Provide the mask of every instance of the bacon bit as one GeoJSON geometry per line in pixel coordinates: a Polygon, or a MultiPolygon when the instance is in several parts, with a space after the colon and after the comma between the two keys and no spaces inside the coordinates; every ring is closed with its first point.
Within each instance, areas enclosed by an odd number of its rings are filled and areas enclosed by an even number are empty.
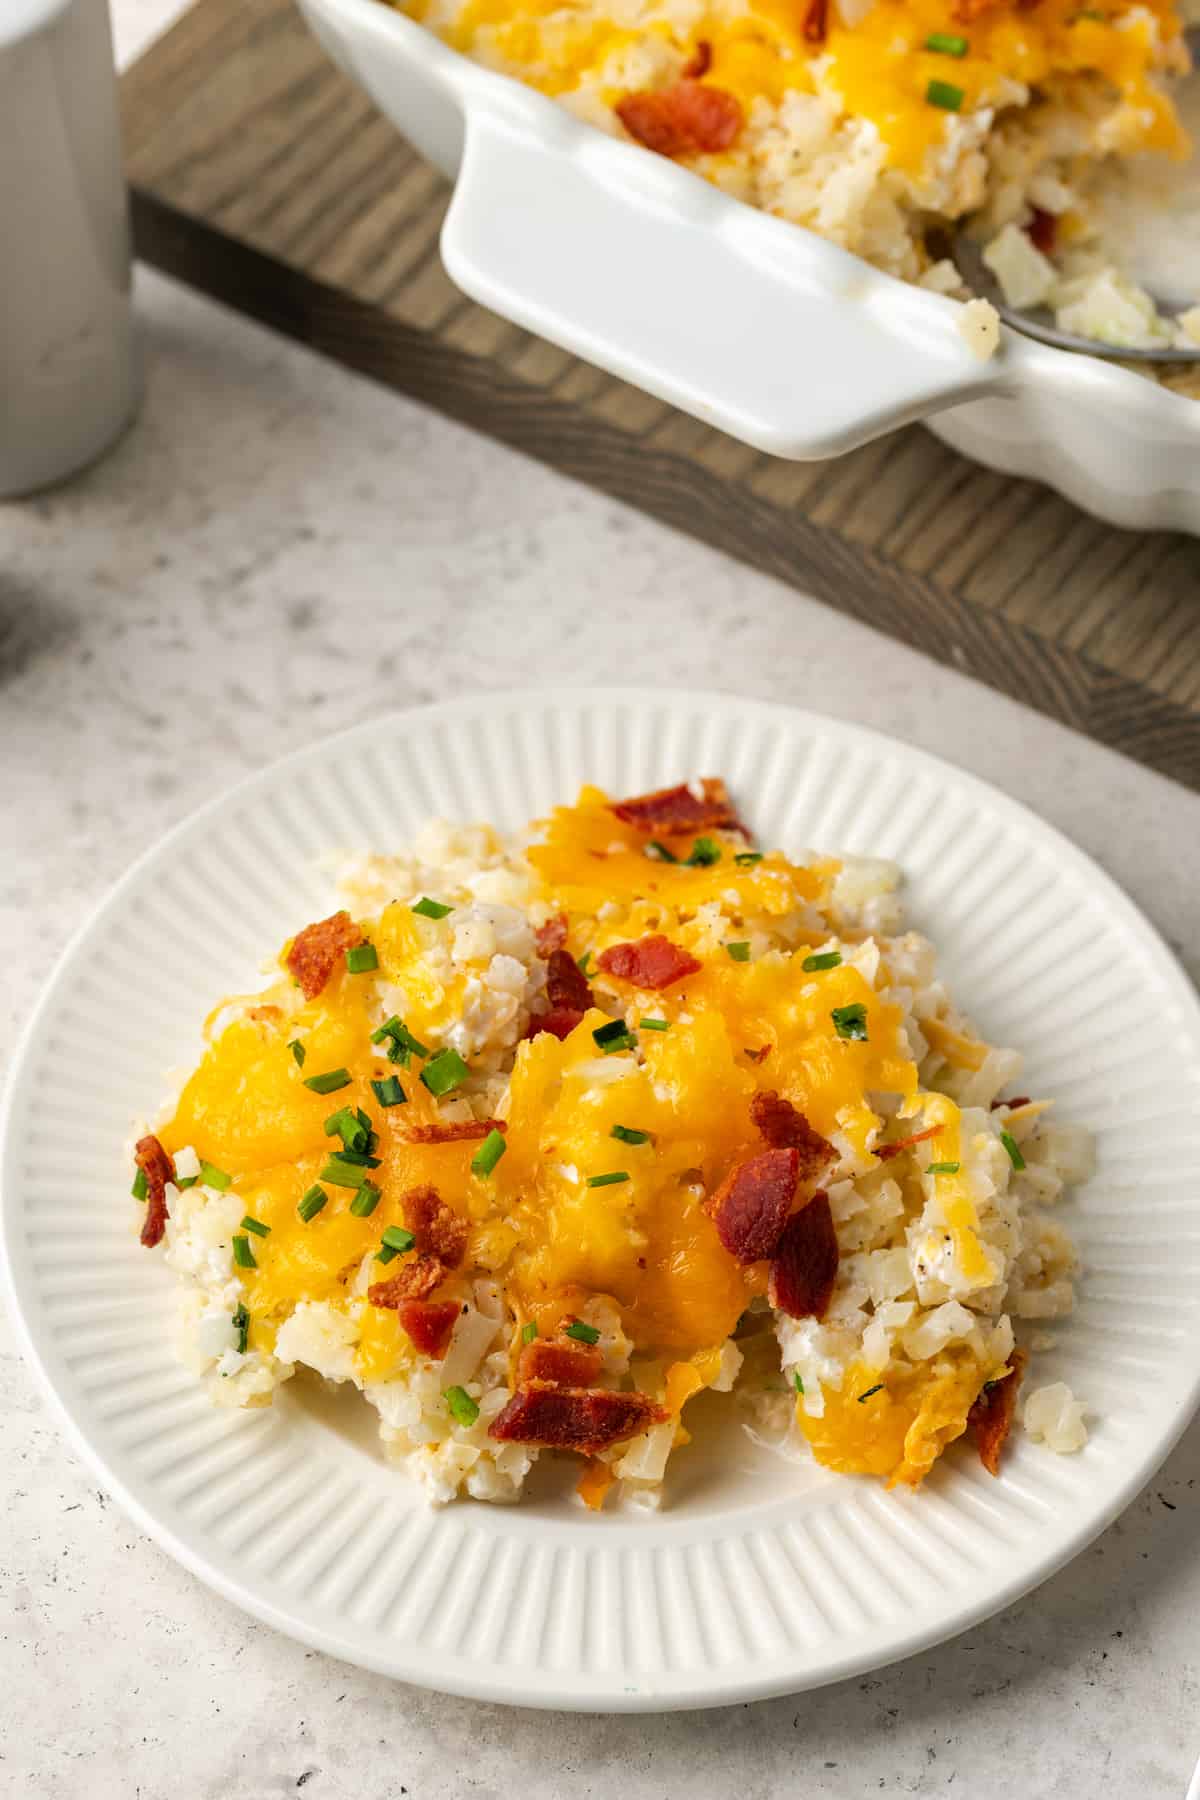
{"type": "Polygon", "coordinates": [[[385,1309],[398,1310],[403,1302],[414,1300],[424,1300],[443,1279],[446,1271],[438,1257],[421,1254],[408,1261],[393,1277],[368,1287],[367,1298],[372,1305],[385,1309]]]}
{"type": "Polygon", "coordinates": [[[793,1317],[823,1317],[831,1299],[839,1263],[838,1243],[828,1196],[820,1189],[809,1203],[789,1219],[780,1238],[771,1265],[768,1284],[768,1297],[771,1305],[793,1317]]]}
{"type": "Polygon", "coordinates": [[[535,1340],[523,1348],[518,1363],[518,1383],[523,1386],[536,1382],[575,1388],[592,1386],[599,1374],[603,1357],[598,1346],[547,1340],[535,1340]]]}
{"type": "Polygon", "coordinates": [[[165,1195],[165,1185],[176,1180],[173,1160],[156,1136],[149,1134],[137,1141],[134,1156],[135,1163],[147,1179],[147,1209],[140,1236],[143,1246],[154,1247],[161,1241],[169,1215],[165,1195]]]}
{"type": "Polygon", "coordinates": [[[1009,1358],[1009,1372],[999,1379],[985,1383],[968,1413],[968,1425],[973,1431],[981,1463],[993,1477],[998,1476],[1001,1454],[1010,1431],[1019,1388],[1027,1361],[1026,1353],[1018,1348],[1009,1358]]]}
{"type": "Polygon", "coordinates": [[[507,1127],[506,1122],[497,1118],[456,1122],[443,1122],[410,1126],[400,1134],[405,1142],[417,1144],[441,1144],[485,1139],[493,1129],[505,1134],[507,1127]]]}
{"type": "Polygon", "coordinates": [[[591,1460],[586,1465],[576,1486],[576,1493],[592,1511],[597,1511],[602,1508],[607,1494],[616,1479],[610,1465],[598,1460],[591,1460]]]}
{"type": "MultiPolygon", "coordinates": [[[[744,111],[738,99],[726,90],[684,79],[669,89],[628,94],[614,108],[629,134],[644,146],[664,156],[673,157],[696,152],[716,152],[730,148],[744,124],[744,111]]],[[[693,829],[690,825],[670,829],[693,829]]]]}
{"type": "Polygon", "coordinates": [[[936,1125],[912,1135],[876,1146],[874,1153],[879,1160],[885,1162],[918,1144],[931,1139],[936,1136],[941,1127],[936,1125]]]}
{"type": "Polygon", "coordinates": [[[538,954],[545,959],[552,951],[562,949],[565,945],[567,936],[568,922],[566,914],[561,913],[549,919],[535,930],[535,941],[538,954]]]}
{"type": "Polygon", "coordinates": [[[593,1004],[593,994],[590,986],[574,957],[564,949],[555,949],[547,959],[546,992],[551,1011],[577,1011],[581,1014],[593,1004]]]}
{"type": "Polygon", "coordinates": [[[1026,233],[1034,247],[1046,257],[1052,256],[1056,246],[1058,221],[1055,215],[1034,205],[1030,222],[1026,228],[1026,233]]]}
{"type": "Polygon", "coordinates": [[[434,1258],[449,1269],[457,1266],[465,1253],[469,1231],[469,1223],[441,1201],[436,1189],[430,1185],[409,1190],[401,1196],[400,1203],[408,1229],[414,1233],[420,1255],[434,1258]]]}
{"type": "Polygon", "coordinates": [[[517,1442],[577,1451],[589,1457],[642,1432],[652,1424],[664,1422],[669,1415],[652,1398],[639,1392],[620,1392],[596,1388],[565,1388],[539,1382],[518,1390],[489,1428],[488,1435],[498,1442],[517,1442]]]}
{"type": "Polygon", "coordinates": [[[736,1166],[705,1204],[725,1249],[741,1263],[750,1263],[774,1254],[794,1200],[800,1161],[800,1151],[793,1147],[766,1150],[736,1166]]]}
{"type": "Polygon", "coordinates": [[[322,921],[308,925],[295,937],[288,955],[286,966],[299,984],[306,999],[310,1001],[320,994],[345,951],[363,942],[363,933],[344,909],[322,921]]]}
{"type": "Polygon", "coordinates": [[[602,972],[627,981],[640,989],[661,990],[701,970],[702,963],[681,947],[660,934],[652,934],[634,942],[618,943],[601,952],[597,959],[597,965],[602,972]]]}
{"type": "Polygon", "coordinates": [[[826,1169],[836,1160],[837,1153],[832,1145],[811,1127],[805,1115],[784,1097],[771,1089],[753,1095],[750,1109],[753,1122],[769,1146],[776,1149],[795,1149],[799,1153],[798,1180],[813,1190],[826,1169]]]}
{"type": "Polygon", "coordinates": [[[957,22],[970,22],[983,15],[1000,4],[1000,0],[958,0],[953,10],[953,16],[957,22]]]}
{"type": "Polygon", "coordinates": [[[462,1310],[459,1301],[432,1302],[421,1299],[407,1299],[400,1302],[396,1309],[399,1323],[419,1352],[439,1362],[444,1358],[457,1320],[462,1310]]]}
{"type": "Polygon", "coordinates": [[[252,1021],[265,1023],[274,1021],[282,1016],[282,1010],[279,1006],[271,1004],[261,1004],[249,1008],[246,1016],[252,1021]]]}
{"type": "Polygon", "coordinates": [[[712,50],[710,42],[698,39],[695,51],[681,71],[682,79],[699,80],[709,72],[712,64],[712,50]]]}
{"type": "Polygon", "coordinates": [[[1006,1108],[1013,1110],[1030,1104],[1030,1096],[1018,1096],[1011,1099],[996,1098],[991,1104],[990,1110],[994,1111],[1001,1108],[1006,1108]]]}
{"type": "Polygon", "coordinates": [[[525,1039],[533,1039],[543,1032],[549,1032],[561,1041],[567,1037],[579,1025],[584,1015],[581,1011],[570,1008],[553,1008],[545,1013],[532,1015],[524,1033],[525,1039]]]}
{"type": "Polygon", "coordinates": [[[735,813],[722,778],[705,778],[699,784],[701,795],[699,799],[687,783],[612,803],[611,809],[618,819],[650,834],[659,835],[687,834],[715,830],[732,830],[748,835],[735,813]]]}
{"type": "Polygon", "coordinates": [[[802,30],[805,40],[810,43],[819,45],[824,43],[828,27],[828,0],[810,0],[805,13],[802,30]]]}

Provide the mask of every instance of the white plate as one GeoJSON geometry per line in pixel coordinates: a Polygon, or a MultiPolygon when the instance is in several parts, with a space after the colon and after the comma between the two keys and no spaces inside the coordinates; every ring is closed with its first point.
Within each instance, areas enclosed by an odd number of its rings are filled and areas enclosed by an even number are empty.
{"type": "Polygon", "coordinates": [[[74,1442],[134,1518],[179,1560],[236,1603],[317,1648],[427,1686],[529,1706],[652,1710],[732,1702],[830,1682],[929,1646],[1000,1608],[1050,1574],[1114,1518],[1165,1456],[1196,1407],[1200,1271],[1200,1006],[1181,971],[1136,909],[1090,861],[1020,806],[930,757],[852,725],[726,696],[584,689],[559,695],[482,696],[372,723],[282,762],[200,811],[129,872],[65,955],[27,1032],[10,1088],[0,1169],[8,1276],[27,1351],[63,1410],[74,1442]],[[133,1117],[156,1106],[166,1071],[195,1057],[201,1020],[217,996],[258,985],[261,958],[331,898],[317,858],[336,846],[393,847],[434,812],[516,826],[592,780],[624,793],[720,771],[764,841],[895,855],[908,869],[911,917],[934,937],[955,990],[992,1039],[1027,1051],[1027,1084],[1099,1131],[1100,1173],[1066,1214],[1087,1262],[1081,1302],[1036,1379],[1066,1378],[1091,1409],[1091,1440],[1081,1456],[1058,1458],[1017,1433],[998,1482],[963,1448],[950,1452],[918,1495],[766,1459],[728,1430],[674,1460],[667,1507],[657,1516],[583,1516],[550,1488],[517,1509],[462,1503],[436,1513],[379,1457],[365,1404],[293,1381],[265,1412],[215,1412],[169,1350],[166,1332],[171,1277],[135,1240],[123,1146],[133,1117]]]}

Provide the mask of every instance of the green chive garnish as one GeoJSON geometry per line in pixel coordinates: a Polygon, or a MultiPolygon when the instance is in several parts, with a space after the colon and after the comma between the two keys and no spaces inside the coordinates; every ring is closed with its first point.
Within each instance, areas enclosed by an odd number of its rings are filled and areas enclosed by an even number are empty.
{"type": "Polygon", "coordinates": [[[642,1030],[648,1030],[664,1032],[670,1028],[670,1021],[660,1018],[643,1017],[638,1022],[638,1028],[642,1030]]]}
{"type": "Polygon", "coordinates": [[[421,1081],[435,1097],[440,1097],[458,1087],[468,1078],[469,1072],[468,1066],[459,1053],[451,1048],[444,1048],[429,1060],[420,1077],[421,1081]]]}
{"type": "Polygon", "coordinates": [[[197,1184],[199,1179],[198,1175],[181,1178],[177,1176],[174,1184],[179,1191],[184,1191],[197,1184]]]}
{"type": "Polygon", "coordinates": [[[565,1328],[565,1335],[588,1345],[594,1345],[599,1341],[600,1335],[599,1330],[579,1320],[575,1320],[565,1328]]]}
{"type": "Polygon", "coordinates": [[[226,1191],[232,1184],[232,1177],[205,1160],[201,1165],[197,1179],[202,1184],[220,1191],[226,1191]]]}
{"type": "Polygon", "coordinates": [[[750,955],[750,941],[727,942],[724,947],[731,959],[737,962],[748,962],[750,955]]]}
{"type": "Polygon", "coordinates": [[[148,1179],[144,1169],[138,1168],[131,1187],[131,1193],[134,1198],[143,1202],[148,1199],[148,1179]]]}
{"type": "Polygon", "coordinates": [[[618,1124],[612,1128],[611,1136],[615,1139],[634,1145],[641,1145],[651,1141],[652,1134],[644,1130],[626,1127],[618,1124]]]}
{"type": "Polygon", "coordinates": [[[380,1166],[381,1158],[366,1152],[362,1152],[345,1147],[341,1152],[337,1153],[337,1159],[344,1163],[364,1169],[373,1169],[380,1166]]]}
{"type": "Polygon", "coordinates": [[[407,1097],[398,1078],[394,1075],[381,1080],[372,1080],[370,1084],[379,1104],[385,1108],[407,1103],[407,1097]]]}
{"type": "Polygon", "coordinates": [[[857,1397],[858,1403],[862,1403],[876,1393],[882,1390],[885,1384],[881,1383],[877,1383],[861,1394],[857,1397]]]}
{"type": "Polygon", "coordinates": [[[498,1130],[493,1128],[481,1144],[470,1164],[473,1173],[482,1177],[490,1175],[505,1152],[507,1147],[504,1135],[498,1130]]]}
{"type": "Polygon", "coordinates": [[[627,1182],[631,1178],[627,1172],[619,1171],[602,1174],[587,1179],[587,1187],[594,1188],[627,1182]]]}
{"type": "Polygon", "coordinates": [[[353,1111],[347,1107],[342,1107],[324,1121],[324,1132],[326,1136],[339,1136],[347,1149],[363,1151],[368,1149],[372,1134],[369,1118],[359,1110],[353,1111]]]}
{"type": "Polygon", "coordinates": [[[678,863],[678,858],[671,852],[669,848],[657,840],[652,840],[645,846],[644,854],[651,859],[673,864],[678,863]]]}
{"type": "Polygon", "coordinates": [[[630,1032],[625,1031],[620,1034],[609,1039],[602,1047],[605,1055],[623,1052],[636,1049],[637,1045],[636,1039],[630,1032]]]}
{"type": "Polygon", "coordinates": [[[479,1415],[479,1406],[463,1387],[457,1385],[445,1390],[444,1396],[448,1409],[455,1421],[461,1425],[468,1427],[474,1424],[479,1415]]]}
{"type": "Polygon", "coordinates": [[[810,955],[803,959],[801,966],[803,972],[817,972],[831,969],[840,966],[842,962],[842,955],[840,951],[835,950],[829,952],[810,955]]]}
{"type": "Polygon", "coordinates": [[[1027,1167],[1020,1149],[1012,1135],[1006,1131],[1000,1133],[1000,1139],[1008,1155],[1014,1170],[1019,1172],[1027,1167]]]}
{"type": "Polygon", "coordinates": [[[232,1316],[232,1323],[238,1335],[236,1347],[239,1353],[245,1356],[248,1346],[248,1334],[250,1322],[250,1314],[243,1303],[239,1303],[232,1316]]]}
{"type": "Polygon", "coordinates": [[[398,1017],[394,1015],[371,1035],[371,1043],[376,1044],[387,1043],[386,1055],[390,1062],[408,1067],[413,1054],[426,1059],[431,1051],[415,1037],[398,1017]]]}
{"type": "Polygon", "coordinates": [[[306,1059],[306,1049],[299,1039],[289,1041],[288,1047],[297,1065],[302,1068],[306,1059]]]}
{"type": "Polygon", "coordinates": [[[439,920],[445,917],[452,911],[453,907],[436,901],[426,896],[410,908],[414,914],[435,920],[439,920]]]}
{"type": "Polygon", "coordinates": [[[930,1175],[953,1174],[959,1172],[960,1163],[956,1161],[932,1163],[927,1166],[925,1173],[930,1175]]]}
{"type": "Polygon", "coordinates": [[[936,32],[931,34],[925,39],[924,48],[931,52],[961,58],[967,55],[969,47],[967,38],[960,35],[936,32]]]}
{"type": "Polygon", "coordinates": [[[926,99],[929,104],[947,111],[958,112],[961,108],[964,97],[964,90],[954,85],[938,79],[931,79],[926,89],[926,99]]]}
{"type": "Polygon", "coordinates": [[[843,1007],[832,1009],[831,1017],[838,1035],[844,1039],[858,1041],[868,1041],[868,1034],[866,1006],[862,1003],[853,1003],[843,1007]]]}
{"type": "Polygon", "coordinates": [[[246,1269],[256,1269],[257,1264],[250,1246],[248,1237],[242,1234],[235,1234],[232,1238],[232,1245],[234,1261],[237,1266],[246,1269]]]}
{"type": "Polygon", "coordinates": [[[595,1044],[606,1054],[636,1048],[636,1040],[629,1031],[623,1020],[615,1019],[596,1029],[592,1033],[595,1044]]]}
{"type": "Polygon", "coordinates": [[[306,1223],[311,1221],[322,1209],[327,1204],[328,1196],[319,1185],[313,1184],[306,1192],[298,1204],[297,1210],[300,1217],[306,1223]]]}
{"type": "Polygon", "coordinates": [[[591,967],[591,954],[590,951],[577,959],[577,965],[581,974],[588,975],[591,967]]]}
{"type": "Polygon", "coordinates": [[[364,1180],[355,1195],[350,1205],[349,1212],[356,1217],[368,1217],[373,1213],[381,1198],[380,1190],[368,1180],[364,1180]]]}
{"type": "Polygon", "coordinates": [[[720,860],[721,849],[711,837],[701,836],[696,839],[686,862],[687,866],[705,867],[712,866],[720,860]]]}
{"type": "Polygon", "coordinates": [[[381,1235],[381,1248],[376,1257],[382,1263],[387,1263],[395,1257],[405,1253],[412,1248],[415,1242],[415,1235],[404,1227],[391,1226],[385,1229],[381,1235]]]}
{"type": "Polygon", "coordinates": [[[345,959],[347,970],[354,974],[372,971],[378,969],[378,956],[375,946],[370,943],[364,943],[345,950],[345,959]]]}
{"type": "Polygon", "coordinates": [[[241,1221],[241,1228],[243,1232],[250,1232],[260,1237],[270,1236],[271,1227],[251,1215],[246,1214],[241,1221]]]}
{"type": "Polygon", "coordinates": [[[364,1168],[343,1155],[334,1155],[329,1157],[319,1172],[319,1180],[345,1188],[358,1189],[365,1180],[364,1168]]]}
{"type": "Polygon", "coordinates": [[[742,868],[752,867],[763,860],[763,852],[746,851],[735,854],[735,865],[742,868]]]}
{"type": "Polygon", "coordinates": [[[799,1373],[795,1373],[794,1378],[794,1384],[797,1394],[802,1395],[805,1393],[803,1381],[799,1373]]]}
{"type": "Polygon", "coordinates": [[[350,1084],[351,1077],[347,1069],[343,1067],[304,1079],[303,1085],[315,1093],[325,1095],[338,1090],[350,1084]]]}
{"type": "Polygon", "coordinates": [[[522,1329],[521,1335],[522,1343],[527,1344],[533,1342],[538,1336],[538,1327],[536,1321],[529,1321],[522,1329]]]}

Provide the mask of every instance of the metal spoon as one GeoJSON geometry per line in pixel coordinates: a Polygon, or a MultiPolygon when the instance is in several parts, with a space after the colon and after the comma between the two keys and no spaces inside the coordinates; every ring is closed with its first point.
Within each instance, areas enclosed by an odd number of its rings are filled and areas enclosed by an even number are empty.
{"type": "MultiPolygon", "coordinates": [[[[950,254],[972,293],[991,302],[1007,325],[1035,339],[1063,349],[1114,360],[1158,364],[1183,364],[1200,361],[1200,344],[1190,347],[1141,348],[1113,345],[1060,329],[1051,310],[1043,307],[1018,310],[1008,305],[992,272],[983,261],[981,245],[961,227],[950,244],[950,254]]],[[[1182,104],[1186,98],[1195,109],[1200,91],[1200,25],[1188,27],[1183,37],[1197,69],[1177,85],[1174,96],[1182,104]]],[[[1186,165],[1174,165],[1173,179],[1180,187],[1200,181],[1200,155],[1186,165]]],[[[1170,301],[1158,299],[1147,282],[1142,282],[1161,313],[1168,317],[1175,308],[1170,301]]],[[[1197,258],[1197,292],[1186,305],[1196,304],[1200,297],[1200,254],[1197,258]]]]}

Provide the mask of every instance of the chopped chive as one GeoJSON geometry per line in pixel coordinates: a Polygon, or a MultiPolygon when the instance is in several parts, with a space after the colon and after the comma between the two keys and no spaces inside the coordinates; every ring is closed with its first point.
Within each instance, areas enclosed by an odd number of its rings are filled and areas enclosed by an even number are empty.
{"type": "Polygon", "coordinates": [[[964,90],[954,85],[938,79],[931,79],[926,90],[926,99],[929,104],[947,111],[957,112],[961,109],[964,97],[964,90]]]}
{"type": "Polygon", "coordinates": [[[696,839],[686,861],[686,866],[705,867],[712,866],[721,859],[721,849],[711,837],[701,836],[696,839]]]}
{"type": "Polygon", "coordinates": [[[303,1085],[315,1093],[325,1095],[338,1090],[350,1084],[351,1077],[347,1069],[343,1067],[304,1079],[303,1085]]]}
{"type": "Polygon", "coordinates": [[[371,1043],[376,1044],[387,1042],[387,1059],[396,1064],[407,1067],[413,1054],[426,1059],[430,1054],[430,1050],[414,1036],[397,1016],[393,1015],[371,1035],[371,1043]]]}
{"type": "Polygon", "coordinates": [[[664,1032],[670,1028],[670,1021],[660,1018],[643,1017],[638,1022],[638,1028],[642,1030],[648,1030],[664,1032]]]}
{"type": "Polygon", "coordinates": [[[507,1147],[504,1135],[498,1130],[493,1128],[489,1133],[472,1159],[470,1167],[473,1173],[480,1176],[490,1175],[505,1152],[507,1147]]]}
{"type": "Polygon", "coordinates": [[[577,959],[577,965],[581,974],[588,975],[591,964],[591,954],[588,950],[582,956],[577,959]]]}
{"type": "Polygon", "coordinates": [[[877,1383],[865,1391],[857,1397],[858,1403],[862,1403],[876,1393],[882,1390],[885,1384],[881,1383],[877,1383]]]}
{"type": "Polygon", "coordinates": [[[1018,1172],[1026,1168],[1026,1163],[1020,1149],[1010,1132],[1004,1131],[1000,1135],[1000,1139],[1008,1155],[1014,1170],[1018,1172]]]}
{"type": "Polygon", "coordinates": [[[441,903],[426,896],[409,909],[415,914],[435,920],[439,920],[445,917],[454,910],[452,906],[441,903]]]}
{"type": "Polygon", "coordinates": [[[930,1175],[951,1174],[959,1173],[960,1163],[956,1161],[932,1163],[927,1166],[925,1173],[930,1175]]]}
{"type": "Polygon", "coordinates": [[[370,1084],[379,1104],[385,1108],[407,1103],[407,1097],[398,1078],[394,1075],[381,1080],[372,1080],[370,1084]]]}
{"type": "Polygon", "coordinates": [[[148,1179],[144,1169],[139,1168],[135,1176],[130,1190],[133,1198],[145,1202],[148,1198],[148,1179]]]}
{"type": "Polygon", "coordinates": [[[734,860],[737,867],[744,868],[752,867],[763,860],[764,853],[755,851],[748,851],[735,854],[734,860]]]}
{"type": "Polygon", "coordinates": [[[341,1152],[336,1153],[337,1159],[344,1163],[364,1169],[373,1169],[380,1166],[381,1159],[369,1153],[348,1148],[344,1148],[341,1152]]]}
{"type": "Polygon", "coordinates": [[[328,1196],[319,1184],[314,1184],[305,1193],[298,1204],[297,1211],[302,1221],[309,1222],[327,1205],[328,1196]]]}
{"type": "Polygon", "coordinates": [[[334,1155],[328,1158],[318,1174],[320,1180],[337,1186],[358,1189],[365,1181],[364,1167],[352,1163],[347,1157],[334,1155]]]}
{"type": "Polygon", "coordinates": [[[445,1390],[444,1397],[448,1410],[457,1423],[466,1427],[473,1425],[479,1416],[479,1406],[461,1385],[457,1385],[445,1390]]]}
{"type": "Polygon", "coordinates": [[[197,1180],[202,1184],[220,1191],[226,1191],[232,1184],[232,1177],[207,1161],[202,1161],[197,1180]]]}
{"type": "Polygon", "coordinates": [[[289,1042],[288,1047],[298,1067],[303,1067],[306,1059],[306,1049],[299,1039],[294,1039],[289,1042]]]}
{"type": "Polygon", "coordinates": [[[177,1176],[174,1184],[179,1191],[184,1191],[197,1184],[199,1179],[198,1175],[181,1178],[177,1176]]]}
{"type": "Polygon", "coordinates": [[[644,848],[644,854],[650,859],[672,864],[676,864],[678,859],[669,848],[657,840],[650,840],[644,848]]]}
{"type": "Polygon", "coordinates": [[[468,1077],[470,1069],[459,1053],[451,1048],[444,1048],[428,1061],[420,1077],[421,1081],[435,1097],[441,1097],[461,1085],[468,1077]]]}
{"type": "Polygon", "coordinates": [[[750,941],[727,942],[724,947],[731,959],[737,962],[747,962],[750,957],[750,941]]]}
{"type": "Polygon", "coordinates": [[[538,1336],[538,1327],[536,1321],[529,1321],[523,1326],[521,1334],[521,1339],[523,1344],[528,1344],[534,1341],[538,1336]]]}
{"type": "Polygon", "coordinates": [[[590,1345],[594,1345],[599,1341],[600,1335],[599,1330],[579,1320],[575,1320],[565,1328],[565,1335],[578,1341],[590,1345]]]}
{"type": "Polygon", "coordinates": [[[381,1191],[368,1180],[364,1180],[355,1195],[350,1205],[349,1212],[356,1217],[370,1217],[381,1199],[381,1191]]]}
{"type": "Polygon", "coordinates": [[[817,972],[839,967],[843,961],[841,951],[834,950],[829,952],[809,955],[801,962],[802,972],[817,972]]]}
{"type": "Polygon", "coordinates": [[[256,1268],[257,1264],[250,1246],[248,1237],[243,1234],[234,1234],[232,1238],[232,1246],[234,1261],[238,1267],[248,1269],[256,1268]]]}
{"type": "Polygon", "coordinates": [[[250,1322],[250,1314],[243,1303],[239,1303],[232,1316],[232,1323],[238,1335],[236,1347],[239,1353],[245,1356],[248,1346],[248,1334],[250,1322]]]}
{"type": "Polygon", "coordinates": [[[832,1009],[831,1016],[838,1036],[844,1039],[855,1041],[868,1041],[867,1015],[864,1003],[853,1003],[843,1007],[832,1009]]]}
{"type": "Polygon", "coordinates": [[[270,1236],[271,1227],[251,1215],[246,1214],[241,1221],[241,1228],[243,1232],[250,1232],[260,1237],[270,1236]]]}
{"type": "Polygon", "coordinates": [[[627,1172],[615,1171],[588,1178],[587,1187],[595,1188],[627,1182],[631,1178],[627,1172]]]}
{"type": "Polygon", "coordinates": [[[413,1232],[403,1227],[389,1226],[381,1233],[381,1244],[394,1255],[404,1254],[414,1246],[416,1240],[413,1232]]]}
{"type": "Polygon", "coordinates": [[[603,1054],[608,1055],[636,1049],[638,1040],[627,1030],[618,1035],[614,1036],[605,1042],[602,1047],[603,1054]]]}
{"type": "Polygon", "coordinates": [[[924,48],[934,53],[947,55],[958,58],[966,57],[969,47],[968,39],[961,35],[937,32],[931,34],[925,39],[924,48]]]}
{"type": "Polygon", "coordinates": [[[634,1047],[636,1041],[630,1033],[624,1021],[620,1019],[614,1019],[599,1027],[594,1029],[592,1034],[595,1043],[605,1054],[634,1047]]]}
{"type": "Polygon", "coordinates": [[[618,1124],[613,1127],[610,1135],[615,1139],[634,1145],[641,1145],[652,1141],[652,1134],[644,1130],[626,1127],[618,1124]]]}
{"type": "Polygon", "coordinates": [[[369,1118],[364,1125],[357,1112],[343,1106],[324,1121],[324,1132],[326,1136],[339,1136],[347,1149],[367,1150],[371,1134],[369,1118]]]}
{"type": "Polygon", "coordinates": [[[794,1373],[794,1385],[796,1393],[802,1396],[805,1393],[803,1381],[799,1373],[794,1373]]]}
{"type": "Polygon", "coordinates": [[[345,953],[346,969],[353,975],[378,969],[378,955],[375,946],[368,942],[348,948],[345,953]]]}

